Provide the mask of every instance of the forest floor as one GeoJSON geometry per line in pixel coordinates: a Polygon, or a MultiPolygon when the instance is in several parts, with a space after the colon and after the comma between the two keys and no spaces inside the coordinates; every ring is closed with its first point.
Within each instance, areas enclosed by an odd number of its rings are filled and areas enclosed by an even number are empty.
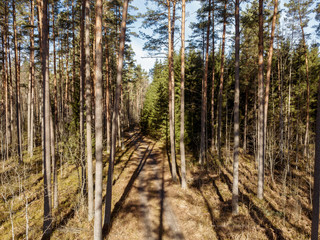
{"type": "MultiPolygon", "coordinates": [[[[265,185],[265,200],[256,199],[257,177],[255,162],[252,156],[241,154],[239,170],[239,215],[235,216],[231,215],[232,165],[232,160],[225,160],[224,164],[219,164],[216,158],[211,156],[206,167],[201,167],[196,164],[191,163],[192,156],[187,156],[188,163],[187,167],[188,189],[182,191],[180,184],[172,182],[171,178],[169,157],[163,142],[153,140],[143,135],[136,129],[125,134],[124,149],[118,151],[115,163],[114,174],[111,226],[104,236],[109,239],[179,239],[201,240],[207,239],[310,239],[311,217],[311,206],[309,198],[310,186],[310,175],[303,175],[304,171],[298,171],[306,165],[301,161],[298,166],[291,165],[289,174],[275,171],[274,182],[266,172],[265,185]]],[[[43,184],[41,156],[41,149],[37,148],[33,158],[24,159],[24,164],[19,165],[15,159],[1,163],[0,174],[0,231],[1,239],[11,239],[13,233],[16,239],[26,239],[26,226],[28,222],[28,239],[41,239],[43,212],[43,184]]],[[[53,228],[52,239],[92,239],[93,233],[93,221],[89,222],[87,218],[87,210],[80,197],[79,190],[79,182],[80,170],[74,162],[65,162],[59,168],[58,174],[59,194],[59,208],[53,210],[53,228]]],[[[104,197],[107,177],[107,153],[104,153],[104,197]]]]}

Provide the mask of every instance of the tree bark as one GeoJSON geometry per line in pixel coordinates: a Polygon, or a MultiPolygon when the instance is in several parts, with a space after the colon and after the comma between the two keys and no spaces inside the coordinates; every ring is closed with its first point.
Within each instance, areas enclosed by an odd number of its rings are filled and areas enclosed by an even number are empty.
{"type": "Polygon", "coordinates": [[[56,62],[56,57],[55,36],[55,13],[54,11],[55,7],[54,2],[53,0],[52,7],[52,27],[53,49],[53,67],[54,75],[53,73],[54,87],[54,118],[53,116],[51,117],[52,121],[51,131],[52,161],[53,183],[54,187],[53,188],[53,207],[55,210],[58,206],[58,182],[57,173],[56,156],[56,152],[57,134],[58,125],[57,123],[58,119],[57,104],[57,83],[56,62]]]}
{"type": "Polygon", "coordinates": [[[211,0],[209,0],[208,23],[207,21],[207,33],[206,52],[205,65],[204,72],[204,76],[202,80],[202,90],[201,119],[201,136],[200,147],[200,151],[199,164],[203,164],[206,159],[206,145],[207,147],[206,138],[206,130],[207,110],[207,84],[208,70],[209,50],[210,39],[209,36],[210,32],[211,12],[211,0]]]}
{"type": "Polygon", "coordinates": [[[312,211],[312,219],[311,236],[311,240],[318,240],[319,217],[319,206],[320,184],[320,78],[319,76],[318,85],[318,93],[317,108],[316,123],[316,127],[315,148],[315,153],[314,174],[314,188],[312,204],[313,204],[312,211]]]}
{"type": "Polygon", "coordinates": [[[105,72],[106,78],[106,94],[105,92],[106,98],[106,129],[107,147],[107,153],[110,153],[110,86],[109,67],[109,49],[108,42],[107,29],[106,32],[106,45],[105,43],[106,51],[106,74],[105,72]]]}
{"type": "Polygon", "coordinates": [[[269,97],[270,87],[270,82],[272,63],[273,49],[274,35],[276,22],[278,11],[278,0],[274,0],[274,10],[273,14],[272,21],[271,33],[269,50],[268,55],[267,66],[266,81],[265,85],[264,108],[264,137],[265,135],[264,142],[264,149],[266,146],[267,126],[268,112],[269,97]]]}
{"type": "Polygon", "coordinates": [[[80,24],[81,24],[80,29],[80,50],[81,64],[80,85],[80,151],[81,173],[81,193],[82,197],[86,197],[87,193],[87,185],[86,187],[87,182],[86,173],[85,152],[84,126],[84,91],[85,69],[85,62],[84,35],[85,21],[84,23],[85,11],[85,1],[83,0],[82,1],[81,17],[80,24]]]}
{"type": "Polygon", "coordinates": [[[91,88],[90,65],[90,18],[89,14],[90,8],[90,4],[89,0],[85,0],[85,70],[86,98],[86,146],[87,154],[88,176],[88,218],[90,222],[93,218],[94,214],[94,207],[93,184],[93,174],[92,151],[92,139],[91,134],[92,136],[91,128],[92,124],[91,111],[92,102],[91,104],[91,88]]]}
{"type": "MultiPolygon", "coordinates": [[[[112,190],[113,174],[113,170],[116,150],[116,146],[117,134],[118,124],[119,106],[121,91],[122,73],[124,54],[125,41],[126,27],[127,16],[128,6],[129,0],[125,0],[123,5],[122,20],[120,34],[120,42],[118,62],[117,68],[116,91],[114,101],[114,108],[112,116],[111,144],[109,163],[108,172],[107,189],[106,194],[107,194],[106,199],[105,214],[104,225],[104,229],[110,227],[111,213],[112,190]]],[[[98,98],[98,91],[96,96],[98,98]]]]}
{"type": "Polygon", "coordinates": [[[240,98],[239,75],[239,71],[240,49],[240,30],[239,32],[240,19],[239,12],[240,4],[239,0],[236,0],[235,3],[235,84],[234,107],[234,148],[233,171],[233,177],[232,200],[232,214],[238,214],[238,181],[239,175],[238,177],[239,161],[239,110],[240,98]]]}
{"type": "Polygon", "coordinates": [[[15,63],[15,70],[16,90],[16,113],[17,131],[18,151],[19,163],[22,163],[22,150],[21,131],[21,125],[20,106],[20,70],[18,56],[18,47],[17,32],[16,19],[15,0],[12,0],[13,16],[13,21],[14,41],[15,63]]]}
{"type": "Polygon", "coordinates": [[[96,56],[95,73],[96,82],[95,85],[95,122],[96,154],[96,161],[95,196],[95,207],[94,230],[94,239],[98,240],[102,239],[102,189],[103,167],[102,158],[103,144],[102,142],[103,138],[102,134],[103,128],[102,130],[103,125],[102,116],[103,110],[102,97],[102,10],[103,6],[102,4],[102,0],[96,0],[96,10],[95,37],[96,51],[95,58],[96,56]]]}
{"type": "MultiPolygon", "coordinates": [[[[213,153],[215,146],[214,135],[215,131],[214,120],[214,95],[215,87],[214,89],[215,75],[215,42],[214,35],[213,33],[212,42],[212,56],[213,60],[212,71],[212,79],[211,98],[211,150],[213,153]]],[[[215,4],[214,0],[213,0],[212,5],[213,3],[212,12],[212,23],[213,21],[212,28],[212,32],[214,33],[214,24],[215,4]]]]}
{"type": "Polygon", "coordinates": [[[48,3],[47,0],[43,0],[41,8],[42,16],[42,41],[41,45],[42,49],[42,67],[43,89],[43,122],[44,144],[43,152],[44,176],[44,211],[43,234],[43,239],[50,239],[51,229],[51,181],[50,146],[50,107],[49,84],[48,53],[49,53],[48,40],[48,30],[47,7],[48,3]]]}
{"type": "Polygon", "coordinates": [[[263,0],[259,0],[259,47],[258,45],[259,53],[259,59],[258,66],[259,64],[258,73],[258,99],[259,97],[258,105],[258,111],[259,109],[258,118],[258,152],[257,156],[258,168],[258,185],[257,196],[259,199],[263,199],[264,171],[264,99],[263,97],[264,93],[263,88],[264,90],[263,69],[263,0]]]}
{"type": "Polygon", "coordinates": [[[217,132],[218,136],[218,147],[219,159],[221,162],[221,127],[222,107],[222,100],[223,88],[224,72],[224,68],[225,48],[225,42],[226,28],[227,10],[227,6],[228,0],[225,0],[224,8],[223,23],[222,45],[221,55],[221,59],[220,78],[219,94],[218,99],[218,128],[217,132]]]}
{"type": "Polygon", "coordinates": [[[4,15],[5,19],[4,26],[4,31],[3,35],[4,45],[3,43],[4,49],[3,53],[4,57],[4,70],[3,68],[4,74],[4,84],[3,82],[4,87],[5,117],[5,136],[6,156],[6,161],[9,157],[9,145],[11,137],[11,132],[9,126],[9,111],[8,90],[8,59],[7,61],[8,55],[8,45],[7,41],[8,31],[7,2],[7,0],[6,0],[4,6],[5,4],[5,11],[4,15]]]}
{"type": "Polygon", "coordinates": [[[169,71],[169,80],[168,84],[169,84],[168,88],[169,102],[169,125],[170,137],[171,155],[171,159],[172,177],[173,181],[177,181],[176,165],[175,152],[175,147],[174,124],[175,126],[174,117],[174,78],[173,73],[174,75],[173,68],[173,25],[172,27],[173,22],[171,18],[171,9],[170,2],[171,1],[167,0],[168,14],[168,39],[169,47],[168,51],[169,71]]]}
{"type": "Polygon", "coordinates": [[[187,188],[186,177],[185,146],[184,142],[185,122],[184,124],[185,118],[185,66],[185,0],[182,0],[182,15],[181,36],[181,100],[180,113],[181,117],[180,130],[180,145],[181,167],[181,176],[182,174],[181,182],[182,188],[185,189],[187,188]]]}

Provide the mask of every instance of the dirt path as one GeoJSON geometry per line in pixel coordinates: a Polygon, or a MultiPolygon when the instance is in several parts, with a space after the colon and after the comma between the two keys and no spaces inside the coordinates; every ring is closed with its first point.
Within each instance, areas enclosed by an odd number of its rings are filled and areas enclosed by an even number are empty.
{"type": "Polygon", "coordinates": [[[135,163],[131,165],[132,176],[136,175],[133,184],[117,217],[108,236],[109,239],[124,239],[129,236],[132,239],[176,239],[178,240],[185,239],[171,205],[169,201],[166,197],[165,186],[169,181],[165,175],[165,171],[169,171],[166,167],[162,153],[159,144],[148,139],[140,139],[134,143],[134,155],[131,161],[135,163]],[[124,229],[124,223],[126,224],[124,229]]]}

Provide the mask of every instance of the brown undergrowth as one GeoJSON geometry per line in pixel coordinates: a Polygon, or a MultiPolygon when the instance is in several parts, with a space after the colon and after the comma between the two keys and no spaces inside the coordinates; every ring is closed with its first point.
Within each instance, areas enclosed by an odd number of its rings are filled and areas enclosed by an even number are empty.
{"type": "MultiPolygon", "coordinates": [[[[285,182],[283,172],[276,170],[274,183],[268,171],[266,172],[264,201],[256,198],[257,182],[257,173],[254,157],[241,153],[239,171],[239,215],[233,216],[231,211],[232,169],[232,159],[221,165],[214,155],[209,155],[206,166],[200,166],[192,162],[192,155],[187,155],[187,175],[188,189],[182,190],[179,183],[175,183],[171,180],[170,159],[164,143],[154,141],[144,136],[137,130],[126,133],[123,150],[118,149],[114,171],[112,210],[112,224],[105,234],[105,238],[118,240],[123,239],[217,239],[308,239],[311,225],[311,206],[309,198],[309,175],[292,165],[285,182]]],[[[1,177],[0,194],[0,227],[1,239],[11,239],[13,226],[13,231],[16,239],[22,239],[26,237],[26,225],[27,219],[29,224],[29,239],[41,239],[43,211],[43,186],[41,152],[38,147],[33,158],[24,159],[24,164],[19,166],[16,160],[6,161],[0,171],[1,177]]],[[[87,217],[86,200],[80,198],[79,189],[79,170],[75,164],[66,162],[59,169],[58,174],[59,196],[59,207],[53,211],[52,239],[92,239],[93,233],[93,221],[88,221],[87,217]]],[[[108,166],[107,162],[108,154],[104,152],[104,189],[103,196],[105,196],[108,166]]],[[[180,163],[177,155],[178,161],[177,165],[179,170],[180,163]]]]}

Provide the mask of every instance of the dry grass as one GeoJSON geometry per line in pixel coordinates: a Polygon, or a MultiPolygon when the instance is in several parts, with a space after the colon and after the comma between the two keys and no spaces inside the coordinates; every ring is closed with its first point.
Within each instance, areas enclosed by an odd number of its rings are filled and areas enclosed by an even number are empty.
{"type": "MultiPolygon", "coordinates": [[[[231,160],[224,165],[218,164],[217,159],[210,159],[210,164],[203,168],[195,164],[191,164],[192,156],[187,156],[188,166],[188,189],[182,190],[179,184],[172,182],[171,177],[168,156],[162,143],[154,144],[152,140],[130,133],[127,138],[125,149],[118,152],[114,172],[114,178],[112,208],[112,226],[109,230],[108,239],[146,239],[146,232],[145,215],[141,208],[147,207],[151,229],[151,235],[165,239],[172,239],[169,223],[161,220],[164,216],[161,200],[159,192],[163,191],[165,198],[173,213],[184,239],[306,239],[310,238],[311,214],[311,205],[309,199],[309,175],[294,168],[288,176],[286,185],[283,184],[283,176],[281,172],[276,172],[274,183],[267,171],[265,181],[265,197],[263,201],[256,198],[257,180],[257,173],[254,160],[251,156],[242,154],[240,159],[239,186],[239,216],[233,216],[231,212],[232,166],[231,160]],[[143,161],[144,153],[148,153],[153,145],[152,154],[143,167],[143,173],[138,171],[143,161]],[[142,202],[141,186],[148,201],[144,206],[142,202]],[[159,183],[163,184],[159,190],[159,183]]],[[[11,232],[10,209],[12,214],[15,236],[18,240],[25,238],[26,226],[26,200],[28,200],[29,239],[37,239],[41,238],[43,218],[43,184],[41,158],[41,149],[37,148],[33,158],[26,158],[24,166],[19,166],[16,159],[4,162],[4,168],[0,170],[1,181],[0,190],[0,225],[1,239],[11,239],[11,232]]],[[[86,204],[80,199],[78,187],[78,174],[76,166],[66,162],[63,166],[63,175],[58,172],[59,196],[59,208],[53,211],[53,228],[52,239],[92,239],[93,233],[93,222],[88,222],[86,204]]],[[[103,175],[107,176],[107,153],[104,157],[105,166],[103,175]]],[[[106,177],[105,177],[103,197],[105,195],[106,177]]]]}

